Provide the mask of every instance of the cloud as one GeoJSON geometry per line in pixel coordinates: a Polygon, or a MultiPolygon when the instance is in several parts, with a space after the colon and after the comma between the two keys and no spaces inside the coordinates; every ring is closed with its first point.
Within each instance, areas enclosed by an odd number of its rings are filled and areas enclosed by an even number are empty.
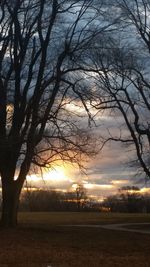
{"type": "MultiPolygon", "coordinates": [[[[72,190],[72,185],[75,183],[83,183],[87,191],[87,194],[100,198],[116,193],[119,188],[125,185],[131,185],[138,184],[139,187],[144,185],[142,176],[138,177],[135,176],[136,170],[128,167],[127,162],[130,162],[131,158],[133,157],[134,151],[129,153],[129,148],[126,146],[122,146],[121,142],[112,142],[107,144],[101,152],[94,158],[89,160],[86,165],[87,171],[87,175],[85,175],[75,166],[71,164],[67,166],[62,164],[62,168],[66,171],[62,178],[61,172],[58,176],[53,173],[53,177],[43,180],[39,178],[38,182],[32,181],[33,186],[38,184],[40,187],[49,188],[54,188],[57,190],[72,190]]],[[[105,121],[107,125],[112,126],[112,130],[117,134],[117,124],[114,123],[114,119],[110,117],[101,118],[105,121]]],[[[106,132],[105,128],[101,126],[100,128],[95,128],[94,133],[98,136],[99,133],[104,135],[106,132]]],[[[121,123],[122,120],[118,115],[118,119],[121,123]]],[[[85,117],[85,121],[88,119],[85,117]]]]}

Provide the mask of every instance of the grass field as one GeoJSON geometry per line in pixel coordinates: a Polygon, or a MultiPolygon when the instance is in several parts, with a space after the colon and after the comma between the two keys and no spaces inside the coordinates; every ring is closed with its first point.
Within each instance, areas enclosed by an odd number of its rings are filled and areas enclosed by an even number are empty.
{"type": "Polygon", "coordinates": [[[101,229],[99,228],[67,227],[63,225],[76,224],[100,224],[134,222],[132,223],[143,222],[150,222],[150,214],[113,214],[91,213],[19,213],[19,221],[20,225],[18,229],[10,230],[0,230],[0,267],[83,267],[150,267],[150,255],[149,251],[150,245],[150,235],[101,229]]]}
{"type": "Polygon", "coordinates": [[[41,225],[44,224],[45,226],[52,225],[73,224],[100,224],[119,223],[127,223],[150,222],[150,214],[144,214],[136,213],[138,214],[116,213],[111,213],[89,212],[38,212],[34,212],[30,213],[22,212],[23,213],[19,213],[19,223],[23,224],[27,224],[36,226],[37,224],[41,225]]]}

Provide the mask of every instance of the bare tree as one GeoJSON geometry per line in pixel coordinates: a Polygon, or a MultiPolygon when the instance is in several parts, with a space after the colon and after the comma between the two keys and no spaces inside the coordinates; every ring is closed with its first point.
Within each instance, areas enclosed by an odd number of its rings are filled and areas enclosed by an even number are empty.
{"type": "Polygon", "coordinates": [[[92,94],[90,100],[93,107],[96,108],[98,114],[104,115],[112,118],[112,127],[106,126],[108,128],[107,135],[105,131],[105,139],[102,135],[103,145],[109,141],[118,141],[128,145],[129,150],[134,151],[135,160],[137,163],[137,168],[140,167],[145,173],[148,178],[150,178],[150,105],[150,81],[149,76],[150,64],[150,23],[149,19],[150,13],[150,2],[146,0],[142,1],[134,0],[135,1],[119,0],[115,2],[116,8],[120,15],[120,24],[116,29],[116,35],[112,34],[106,37],[101,50],[95,49],[93,52],[93,64],[97,70],[97,75],[94,73],[95,81],[95,98],[92,94]]]}
{"type": "Polygon", "coordinates": [[[34,190],[30,189],[32,190],[24,191],[23,193],[20,200],[21,204],[20,207],[24,208],[29,211],[60,211],[62,208],[63,199],[63,195],[62,192],[57,192],[54,190],[44,190],[40,189],[34,190]]]}
{"type": "Polygon", "coordinates": [[[17,215],[19,196],[27,174],[31,168],[32,164],[42,167],[50,167],[53,161],[66,160],[81,164],[81,154],[88,155],[93,153],[94,149],[89,151],[91,140],[89,134],[87,134],[87,129],[81,129],[81,120],[85,119],[83,115],[79,111],[75,109],[75,105],[81,106],[89,113],[85,100],[86,97],[85,86],[87,91],[86,71],[91,63],[87,60],[90,47],[92,46],[92,40],[109,25],[103,25],[98,30],[96,21],[99,21],[101,14],[92,4],[91,0],[84,1],[32,0],[1,0],[0,5],[0,113],[0,172],[2,184],[2,196],[3,200],[2,211],[2,218],[1,222],[2,226],[15,226],[17,223],[17,215]]]}
{"type": "Polygon", "coordinates": [[[106,207],[111,208],[109,209],[113,212],[143,212],[143,210],[145,206],[146,199],[145,196],[140,193],[140,189],[138,187],[134,186],[124,186],[119,189],[117,194],[110,196],[107,197],[102,204],[103,205],[106,207]]]}
{"type": "Polygon", "coordinates": [[[85,185],[79,184],[77,184],[75,191],[76,196],[77,210],[80,211],[83,206],[84,206],[85,202],[87,199],[86,190],[84,186],[85,185]]]}

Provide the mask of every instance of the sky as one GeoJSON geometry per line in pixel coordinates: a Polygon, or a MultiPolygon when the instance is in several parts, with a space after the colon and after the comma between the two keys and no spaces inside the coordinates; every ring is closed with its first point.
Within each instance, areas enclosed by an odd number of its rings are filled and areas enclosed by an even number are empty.
{"type": "MultiPolygon", "coordinates": [[[[29,186],[47,188],[59,190],[74,190],[77,183],[82,183],[86,189],[88,195],[101,199],[104,197],[117,192],[118,188],[128,185],[138,185],[142,188],[148,187],[150,185],[146,185],[144,181],[144,177],[140,175],[135,175],[137,169],[130,168],[127,162],[129,162],[133,159],[132,155],[134,151],[129,151],[130,148],[121,146],[121,144],[117,142],[118,143],[112,143],[105,147],[102,152],[98,154],[94,159],[88,159],[85,165],[86,169],[86,173],[81,172],[75,165],[63,164],[62,162],[57,166],[53,167],[53,169],[47,171],[43,170],[43,174],[30,172],[27,178],[27,182],[29,186]]],[[[96,128],[93,130],[97,137],[100,135],[107,136],[109,132],[105,129],[108,129],[117,136],[120,132],[119,130],[122,123],[122,118],[117,114],[114,122],[114,118],[107,114],[108,115],[99,116],[97,123],[102,126],[96,128]]],[[[60,37],[67,36],[66,35],[65,31],[68,30],[67,25],[72,24],[74,20],[77,15],[77,11],[81,7],[78,5],[73,5],[71,9],[71,16],[66,16],[64,21],[64,16],[62,16],[63,22],[59,21],[59,27],[56,27],[54,32],[59,34],[59,38],[56,38],[56,42],[52,42],[53,47],[57,45],[56,54],[58,48],[59,50],[61,46],[60,37]],[[60,36],[60,23],[61,23],[63,28],[62,36],[60,36]]],[[[85,27],[84,24],[88,26],[87,19],[88,17],[92,23],[91,16],[94,17],[95,10],[93,14],[90,8],[89,10],[90,14],[86,12],[81,20],[78,24],[79,30],[85,27]]],[[[55,62],[55,56],[54,49],[51,49],[52,53],[51,57],[55,62]]],[[[84,113],[84,110],[79,108],[77,111],[77,106],[75,106],[76,112],[84,113]]],[[[127,131],[128,130],[124,127],[122,127],[123,133],[126,137],[127,131]]],[[[78,40],[78,31],[74,36],[74,41],[78,40]]],[[[100,23],[101,27],[106,24],[106,19],[100,23]]],[[[134,32],[129,32],[130,43],[132,41],[131,36],[134,32]]],[[[95,23],[95,27],[99,22],[99,15],[95,23]]],[[[111,18],[108,13],[107,18],[111,18]]],[[[137,42],[138,50],[139,48],[139,43],[137,42]]],[[[74,108],[72,105],[71,107],[73,110],[74,108]]],[[[85,121],[81,122],[84,124],[85,121]]]]}
{"type": "MultiPolygon", "coordinates": [[[[77,184],[83,184],[86,190],[88,196],[92,197],[100,201],[109,195],[116,194],[119,188],[123,186],[130,186],[135,185],[142,189],[142,192],[149,192],[149,184],[145,182],[144,175],[138,174],[136,168],[130,167],[129,164],[134,157],[133,152],[127,146],[123,146],[118,142],[111,142],[105,146],[101,152],[97,154],[94,158],[90,158],[84,163],[85,169],[85,173],[82,172],[77,166],[66,163],[60,162],[59,165],[55,166],[51,169],[43,170],[43,174],[39,173],[29,174],[27,178],[27,182],[28,186],[39,188],[52,189],[63,191],[74,191],[77,184]]],[[[102,124],[102,127],[95,128],[95,132],[98,137],[98,133],[102,133],[106,135],[107,131],[106,129],[108,125],[114,125],[110,130],[117,133],[119,130],[117,122],[114,124],[113,117],[106,116],[105,120],[107,125],[102,124]]],[[[101,118],[101,121],[104,121],[104,118],[101,118]]],[[[120,119],[121,123],[123,121],[120,119]]]]}
{"type": "Polygon", "coordinates": [[[149,185],[145,183],[143,178],[142,182],[138,175],[135,175],[135,170],[131,168],[125,164],[125,159],[127,162],[128,154],[121,150],[118,144],[112,144],[105,148],[101,154],[97,155],[94,159],[89,160],[86,164],[86,173],[82,173],[77,167],[72,165],[64,164],[63,163],[58,166],[56,166],[52,169],[43,171],[43,175],[39,174],[29,174],[27,178],[27,182],[28,186],[39,188],[52,189],[63,191],[74,191],[77,183],[83,184],[86,189],[87,195],[92,197],[98,200],[101,200],[109,195],[116,194],[119,188],[123,186],[132,185],[136,185],[140,187],[144,191],[148,191],[149,185]]]}
{"type": "MultiPolygon", "coordinates": [[[[89,158],[83,163],[85,167],[85,172],[83,173],[77,166],[61,162],[56,166],[52,166],[53,169],[43,170],[43,173],[30,173],[27,178],[28,185],[37,188],[54,189],[60,191],[71,191],[75,190],[77,184],[83,184],[87,192],[87,195],[101,201],[108,196],[117,193],[118,189],[124,186],[138,186],[143,192],[150,193],[150,184],[145,182],[145,175],[137,172],[137,166],[130,166],[132,161],[135,160],[135,152],[133,146],[132,148],[119,142],[110,142],[93,158],[89,158]]],[[[122,115],[118,113],[113,114],[107,112],[99,113],[95,118],[95,123],[92,128],[91,133],[100,141],[102,137],[114,136],[119,138],[121,130],[122,137],[128,137],[129,133],[124,123],[122,115]]],[[[85,129],[88,122],[87,114],[84,107],[75,102],[71,102],[66,108],[80,116],[79,122],[85,129]]],[[[93,117],[97,111],[92,110],[88,107],[93,117]]],[[[100,142],[97,143],[101,146],[100,142]]]]}

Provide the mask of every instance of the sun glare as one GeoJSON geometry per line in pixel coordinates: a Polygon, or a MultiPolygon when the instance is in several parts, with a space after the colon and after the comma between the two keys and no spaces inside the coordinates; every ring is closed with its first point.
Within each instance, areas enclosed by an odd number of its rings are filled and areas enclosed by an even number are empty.
{"type": "Polygon", "coordinates": [[[48,170],[44,172],[43,172],[42,176],[38,174],[32,174],[27,176],[27,179],[28,181],[39,182],[42,180],[44,181],[48,181],[54,183],[59,183],[63,182],[68,181],[72,182],[73,181],[69,178],[66,170],[60,167],[56,167],[56,168],[48,170]]]}
{"type": "Polygon", "coordinates": [[[55,168],[57,169],[54,169],[44,173],[43,175],[43,179],[46,180],[52,181],[59,182],[63,181],[68,180],[68,179],[65,174],[64,170],[60,168],[55,168]]]}

